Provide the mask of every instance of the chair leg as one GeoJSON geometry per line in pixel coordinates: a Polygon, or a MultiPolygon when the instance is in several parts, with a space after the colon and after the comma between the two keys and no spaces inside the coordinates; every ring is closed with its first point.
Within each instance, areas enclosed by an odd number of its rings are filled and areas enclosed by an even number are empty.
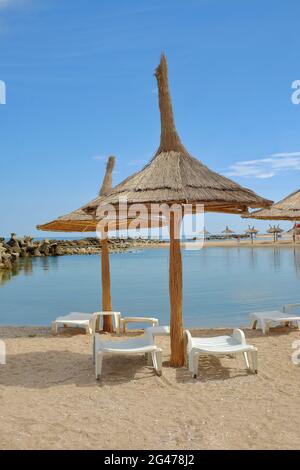
{"type": "Polygon", "coordinates": [[[194,354],[193,357],[192,369],[193,373],[193,378],[196,379],[198,375],[199,356],[199,354],[194,354]]]}
{"type": "Polygon", "coordinates": [[[118,315],[115,315],[114,317],[115,319],[115,323],[116,333],[119,337],[120,335],[120,319],[118,315]]]}
{"type": "Polygon", "coordinates": [[[270,326],[269,322],[262,321],[261,323],[261,327],[264,335],[270,334],[269,333],[270,326]]]}
{"type": "Polygon", "coordinates": [[[249,371],[250,368],[250,365],[248,356],[247,352],[244,352],[243,354],[244,356],[246,367],[249,371]]]}
{"type": "Polygon", "coordinates": [[[145,353],[145,358],[148,366],[153,366],[153,362],[152,355],[151,353],[145,353]]]}
{"type": "Polygon", "coordinates": [[[56,322],[53,322],[51,327],[51,331],[53,335],[57,335],[58,331],[58,326],[56,322]]]}
{"type": "Polygon", "coordinates": [[[258,372],[258,355],[256,350],[255,350],[251,352],[252,358],[252,370],[256,375],[258,372]]]}
{"type": "Polygon", "coordinates": [[[253,319],[252,322],[251,327],[254,331],[256,329],[257,325],[257,319],[253,319]]]}
{"type": "Polygon", "coordinates": [[[95,365],[96,359],[96,344],[95,335],[93,335],[92,348],[92,360],[94,365],[95,365]]]}
{"type": "Polygon", "coordinates": [[[297,323],[298,329],[299,331],[300,329],[300,321],[295,322],[297,323]]]}
{"type": "Polygon", "coordinates": [[[162,351],[160,350],[155,352],[155,356],[157,368],[156,371],[157,375],[160,376],[162,375],[162,351]]]}
{"type": "Polygon", "coordinates": [[[97,353],[96,358],[95,370],[96,376],[96,380],[99,380],[101,376],[102,371],[103,355],[103,351],[102,353],[101,351],[97,353]]]}

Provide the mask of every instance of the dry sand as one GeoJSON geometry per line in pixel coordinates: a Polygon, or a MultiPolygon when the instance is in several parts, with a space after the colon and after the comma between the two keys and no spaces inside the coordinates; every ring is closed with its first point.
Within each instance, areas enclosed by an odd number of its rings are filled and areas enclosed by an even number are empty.
{"type": "MultiPolygon", "coordinates": [[[[175,370],[168,367],[169,353],[169,338],[158,338],[157,343],[164,349],[164,365],[162,378],[155,376],[151,368],[147,367],[143,357],[108,357],[104,359],[102,380],[99,384],[95,380],[91,357],[91,336],[67,333],[53,338],[47,328],[0,328],[0,338],[5,340],[8,354],[7,365],[0,366],[0,449],[174,449],[300,449],[300,366],[293,365],[291,358],[293,341],[300,340],[300,332],[283,328],[272,330],[270,336],[264,338],[260,332],[245,331],[249,341],[259,348],[259,375],[253,375],[245,371],[242,359],[217,358],[203,358],[199,367],[200,379],[194,380],[186,369],[175,370]]],[[[196,330],[195,334],[202,336],[225,334],[228,330],[196,330]]]]}

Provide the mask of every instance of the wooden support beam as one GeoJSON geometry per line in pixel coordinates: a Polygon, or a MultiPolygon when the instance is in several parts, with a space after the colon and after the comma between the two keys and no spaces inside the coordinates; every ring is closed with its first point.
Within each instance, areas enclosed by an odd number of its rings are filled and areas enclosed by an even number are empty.
{"type": "Polygon", "coordinates": [[[184,366],[185,357],[184,350],[183,322],[182,313],[182,261],[179,235],[182,219],[178,215],[171,211],[169,224],[170,232],[170,243],[169,276],[170,311],[170,325],[171,347],[171,356],[170,363],[171,367],[180,367],[184,366]]]}

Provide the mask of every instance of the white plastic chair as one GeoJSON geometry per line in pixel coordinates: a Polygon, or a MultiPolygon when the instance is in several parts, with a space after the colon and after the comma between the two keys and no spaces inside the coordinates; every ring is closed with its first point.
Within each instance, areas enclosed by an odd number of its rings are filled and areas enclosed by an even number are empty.
{"type": "Polygon", "coordinates": [[[52,323],[52,333],[57,336],[58,332],[58,327],[77,327],[84,328],[87,334],[92,334],[94,326],[94,318],[93,314],[81,313],[77,312],[73,312],[68,315],[59,317],[54,321],[52,323]]]}
{"type": "Polygon", "coordinates": [[[154,344],[153,336],[147,332],[141,337],[135,338],[131,338],[125,341],[102,341],[99,334],[95,334],[93,338],[93,362],[95,365],[95,370],[96,380],[100,379],[102,372],[102,368],[103,358],[105,354],[120,355],[130,355],[151,354],[152,363],[157,374],[160,376],[162,372],[162,350],[154,344]]]}
{"type": "Polygon", "coordinates": [[[251,325],[252,329],[256,329],[258,325],[261,328],[264,335],[269,333],[270,327],[277,324],[285,324],[290,325],[295,324],[300,331],[300,315],[297,316],[293,313],[295,308],[299,308],[300,304],[291,304],[283,306],[282,312],[278,310],[273,311],[255,312],[250,315],[251,321],[251,325]]]}
{"type": "Polygon", "coordinates": [[[235,329],[232,336],[222,336],[207,338],[194,338],[189,331],[185,332],[187,339],[187,345],[188,367],[194,378],[197,378],[199,357],[202,355],[212,355],[216,356],[231,355],[235,355],[241,353],[243,353],[247,369],[257,374],[258,367],[257,362],[257,349],[253,346],[247,344],[245,336],[242,330],[238,329],[235,329]],[[248,354],[250,354],[252,359],[252,366],[250,363],[248,354]]]}
{"type": "Polygon", "coordinates": [[[52,323],[52,334],[57,335],[59,327],[77,327],[84,328],[87,334],[92,334],[95,330],[97,321],[104,318],[106,316],[112,316],[114,321],[114,326],[116,330],[117,335],[120,335],[121,313],[119,312],[106,312],[97,312],[92,314],[73,312],[65,316],[59,317],[54,321],[52,323]]]}

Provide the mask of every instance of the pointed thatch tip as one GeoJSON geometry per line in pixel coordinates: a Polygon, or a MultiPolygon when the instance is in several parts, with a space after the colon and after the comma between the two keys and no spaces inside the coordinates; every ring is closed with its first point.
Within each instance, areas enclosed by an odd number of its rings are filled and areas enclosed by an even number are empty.
{"type": "Polygon", "coordinates": [[[166,80],[168,81],[168,68],[167,59],[165,53],[162,53],[161,56],[160,62],[155,71],[155,76],[159,81],[160,77],[164,75],[166,80]]]}
{"type": "Polygon", "coordinates": [[[112,187],[112,175],[115,165],[115,160],[116,160],[114,156],[110,156],[108,159],[105,176],[104,179],[102,186],[99,192],[99,196],[104,196],[108,194],[111,191],[112,187]]]}
{"type": "Polygon", "coordinates": [[[186,153],[187,152],[182,144],[179,136],[176,130],[171,97],[169,89],[168,76],[168,67],[166,55],[162,54],[159,66],[155,69],[155,76],[157,80],[159,99],[159,105],[161,120],[161,140],[159,149],[157,153],[175,151],[186,153]]]}

